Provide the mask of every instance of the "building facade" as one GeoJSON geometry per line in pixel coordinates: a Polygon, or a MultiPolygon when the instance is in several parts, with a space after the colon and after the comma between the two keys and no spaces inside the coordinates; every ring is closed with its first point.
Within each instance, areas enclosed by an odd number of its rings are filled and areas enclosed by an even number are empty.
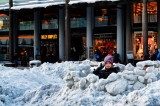
{"type": "MultiPolygon", "coordinates": [[[[128,51],[132,51],[134,59],[141,59],[143,52],[142,24],[142,15],[143,3],[138,0],[122,1],[96,1],[89,2],[85,1],[84,2],[74,1],[70,0],[69,5],[70,32],[71,36],[71,49],[76,48],[77,52],[78,60],[89,59],[93,59],[97,47],[101,52],[102,58],[116,49],[120,56],[121,59],[124,63],[127,59],[127,55],[128,51]]],[[[60,59],[65,61],[65,1],[53,0],[13,0],[13,7],[11,8],[13,13],[13,50],[18,53],[18,61],[20,62],[27,58],[27,61],[35,59],[35,55],[37,48],[40,52],[42,62],[48,61],[51,62],[55,62],[60,59]]],[[[159,39],[159,23],[158,8],[159,2],[155,0],[150,0],[147,7],[148,17],[148,42],[150,53],[151,55],[155,48],[160,48],[159,39]]],[[[0,61],[8,61],[10,57],[9,56],[9,11],[7,7],[10,4],[5,0],[0,3],[0,55],[0,61]]],[[[71,52],[71,57],[73,55],[71,52]]]]}

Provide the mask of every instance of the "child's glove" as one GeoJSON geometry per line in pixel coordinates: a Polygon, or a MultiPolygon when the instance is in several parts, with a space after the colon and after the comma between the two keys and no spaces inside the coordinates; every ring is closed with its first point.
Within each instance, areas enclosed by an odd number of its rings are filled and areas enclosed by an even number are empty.
{"type": "Polygon", "coordinates": [[[105,66],[105,64],[104,63],[100,63],[100,66],[99,67],[101,68],[105,66]]]}

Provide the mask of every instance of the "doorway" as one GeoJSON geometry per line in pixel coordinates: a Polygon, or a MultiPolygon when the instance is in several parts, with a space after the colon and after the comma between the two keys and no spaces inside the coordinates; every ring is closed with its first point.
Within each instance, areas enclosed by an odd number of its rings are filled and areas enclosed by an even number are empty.
{"type": "Polygon", "coordinates": [[[53,63],[57,62],[59,58],[59,53],[58,44],[57,40],[42,40],[41,43],[41,48],[40,55],[41,53],[41,58],[42,64],[44,62],[48,62],[53,63]]]}
{"type": "Polygon", "coordinates": [[[74,60],[72,61],[75,61],[82,60],[86,58],[86,37],[72,37],[71,42],[72,42],[71,45],[71,58],[74,60]],[[73,54],[73,47],[76,51],[76,53],[74,52],[73,54]],[[73,56],[75,59],[72,58],[73,56]]]}

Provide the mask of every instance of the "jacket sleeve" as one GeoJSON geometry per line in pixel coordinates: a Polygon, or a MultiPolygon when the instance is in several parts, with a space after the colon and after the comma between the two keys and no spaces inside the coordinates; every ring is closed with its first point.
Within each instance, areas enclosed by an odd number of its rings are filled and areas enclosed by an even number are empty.
{"type": "Polygon", "coordinates": [[[159,60],[160,54],[159,52],[156,59],[157,60],[159,60]]]}
{"type": "Polygon", "coordinates": [[[120,68],[118,67],[114,67],[114,72],[116,73],[120,72],[120,68]]]}
{"type": "Polygon", "coordinates": [[[102,62],[99,67],[95,70],[94,69],[93,74],[98,75],[100,70],[103,70],[101,69],[105,66],[102,65],[102,62]]]}

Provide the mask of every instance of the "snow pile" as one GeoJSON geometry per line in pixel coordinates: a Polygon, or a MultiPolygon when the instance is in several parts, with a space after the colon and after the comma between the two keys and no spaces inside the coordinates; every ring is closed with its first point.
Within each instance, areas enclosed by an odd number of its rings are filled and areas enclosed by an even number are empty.
{"type": "Polygon", "coordinates": [[[154,66],[156,68],[160,67],[160,61],[154,61],[149,60],[145,61],[139,62],[136,64],[136,67],[140,67],[143,68],[145,66],[154,66]]]}
{"type": "Polygon", "coordinates": [[[82,61],[81,65],[82,64],[87,65],[85,64],[92,66],[93,65],[98,66],[96,65],[100,65],[101,62],[93,61],[87,60],[86,60],[82,61]]]}
{"type": "Polygon", "coordinates": [[[135,67],[130,64],[128,64],[125,66],[121,64],[114,64],[117,66],[121,67],[121,72],[117,73],[113,73],[106,79],[99,79],[97,75],[92,74],[92,69],[91,64],[98,65],[101,63],[99,62],[95,62],[86,60],[88,61],[76,62],[67,62],[51,64],[52,63],[43,63],[40,67],[36,67],[28,69],[21,70],[13,68],[3,67],[5,66],[0,65],[0,106],[60,106],[100,106],[104,105],[113,106],[121,106],[126,105],[130,106],[137,105],[141,105],[145,106],[152,105],[156,106],[160,105],[160,89],[159,91],[160,85],[160,71],[159,73],[160,68],[150,67],[145,70],[142,70],[142,67],[135,67]]]}
{"type": "Polygon", "coordinates": [[[108,78],[106,79],[99,79],[98,76],[94,75],[95,74],[90,73],[90,67],[79,68],[81,69],[79,70],[77,70],[73,68],[68,70],[70,70],[70,71],[66,77],[66,79],[65,77],[67,87],[74,89],[85,89],[94,87],[97,91],[103,91],[107,92],[112,95],[115,95],[122,94],[129,90],[138,90],[143,88],[148,84],[156,81],[159,80],[160,72],[158,68],[150,67],[149,66],[146,70],[142,70],[142,68],[138,67],[136,67],[136,68],[129,63],[124,67],[123,65],[117,64],[117,66],[121,67],[121,72],[117,73],[118,74],[114,73],[110,74],[108,78]],[[125,70],[122,70],[123,69],[125,70]]]}
{"type": "Polygon", "coordinates": [[[0,66],[0,105],[3,106],[9,106],[13,103],[14,99],[15,99],[21,96],[25,93],[25,91],[36,88],[43,85],[48,84],[52,84],[53,80],[47,76],[38,72],[32,72],[26,69],[22,70],[17,69],[13,68],[3,67],[5,66],[0,66]]]}
{"type": "MultiPolygon", "coordinates": [[[[125,65],[118,63],[114,63],[112,64],[116,67],[119,67],[121,72],[125,69],[125,65]]],[[[130,64],[130,63],[129,62],[129,64],[130,64]]]]}
{"type": "Polygon", "coordinates": [[[124,95],[118,104],[118,105],[123,106],[127,106],[125,105],[130,106],[130,105],[135,106],[160,106],[160,88],[159,90],[160,86],[160,79],[159,81],[149,84],[144,88],[140,90],[136,90],[130,93],[126,96],[124,95]]]}
{"type": "MultiPolygon", "coordinates": [[[[88,64],[88,66],[80,65],[79,64],[79,68],[75,67],[73,67],[69,69],[69,73],[67,75],[64,79],[66,80],[67,87],[71,88],[74,84],[75,86],[73,87],[78,88],[84,88],[85,87],[87,82],[86,83],[86,79],[83,78],[85,77],[90,73],[91,73],[90,67],[91,68],[88,64]]],[[[92,79],[94,83],[94,81],[96,79],[92,79]]]]}

